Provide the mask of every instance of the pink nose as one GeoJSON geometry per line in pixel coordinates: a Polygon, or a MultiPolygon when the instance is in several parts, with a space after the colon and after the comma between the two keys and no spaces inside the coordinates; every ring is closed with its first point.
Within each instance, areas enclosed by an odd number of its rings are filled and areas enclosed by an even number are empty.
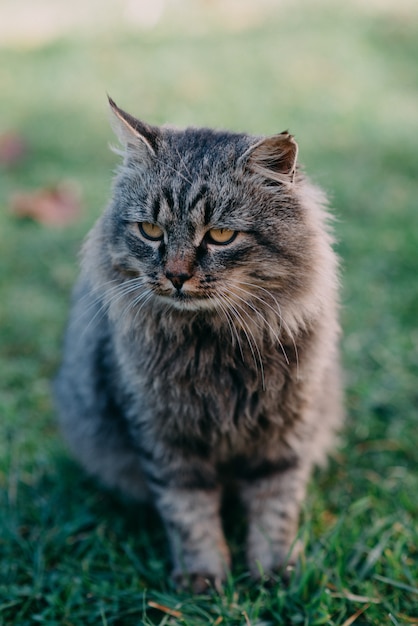
{"type": "Polygon", "coordinates": [[[192,277],[192,275],[188,273],[175,273],[168,271],[166,271],[165,275],[172,283],[175,288],[180,291],[183,286],[184,283],[192,277]]]}

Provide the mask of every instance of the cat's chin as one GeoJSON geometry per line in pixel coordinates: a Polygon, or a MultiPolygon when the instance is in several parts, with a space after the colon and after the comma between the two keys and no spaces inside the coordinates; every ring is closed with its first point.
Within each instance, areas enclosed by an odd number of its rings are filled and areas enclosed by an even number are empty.
{"type": "Polygon", "coordinates": [[[212,299],[205,297],[199,297],[193,296],[179,292],[181,293],[170,295],[159,295],[158,299],[166,304],[168,304],[178,310],[196,312],[204,310],[215,310],[215,304],[212,299]]]}

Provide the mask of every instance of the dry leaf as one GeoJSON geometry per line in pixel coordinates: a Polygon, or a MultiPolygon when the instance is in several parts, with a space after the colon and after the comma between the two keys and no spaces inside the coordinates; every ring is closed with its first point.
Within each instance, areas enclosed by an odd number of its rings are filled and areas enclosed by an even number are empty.
{"type": "Polygon", "coordinates": [[[371,603],[378,604],[382,601],[378,598],[363,596],[355,594],[348,592],[344,592],[342,593],[330,593],[331,597],[338,598],[344,598],[353,602],[366,603],[371,603]]]}
{"type": "Polygon", "coordinates": [[[248,616],[247,612],[244,610],[242,613],[243,617],[244,615],[245,622],[247,626],[251,626],[251,623],[248,616]]]}
{"type": "Polygon", "coordinates": [[[61,183],[54,186],[40,189],[30,192],[19,192],[14,194],[10,201],[11,210],[18,217],[29,217],[45,225],[63,226],[75,221],[80,215],[81,210],[80,201],[80,195],[74,185],[69,183],[61,183]]]}
{"type": "Polygon", "coordinates": [[[357,610],[356,613],[355,613],[346,620],[344,622],[342,626],[350,626],[356,621],[359,616],[367,610],[370,606],[371,605],[367,604],[366,605],[357,610]]]}
{"type": "Polygon", "coordinates": [[[169,615],[175,617],[180,618],[182,617],[182,613],[180,611],[173,609],[152,601],[148,601],[148,606],[159,610],[169,615]]]}
{"type": "Polygon", "coordinates": [[[0,164],[11,167],[20,163],[26,155],[28,151],[27,143],[23,137],[17,133],[12,131],[10,131],[0,135],[0,164]]]}

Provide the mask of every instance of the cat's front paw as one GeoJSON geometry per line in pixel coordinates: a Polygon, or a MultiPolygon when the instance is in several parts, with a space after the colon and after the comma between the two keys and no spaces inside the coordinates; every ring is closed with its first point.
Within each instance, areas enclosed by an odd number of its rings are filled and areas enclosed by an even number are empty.
{"type": "Polygon", "coordinates": [[[278,577],[285,582],[289,580],[296,566],[303,549],[303,543],[298,539],[294,544],[288,547],[268,545],[259,546],[259,551],[256,550],[254,546],[248,556],[248,564],[252,578],[256,580],[270,580],[275,581],[278,577]]]}
{"type": "Polygon", "coordinates": [[[224,576],[215,575],[210,573],[199,573],[195,572],[191,573],[179,572],[174,571],[172,577],[178,590],[190,592],[193,594],[199,595],[212,590],[220,591],[224,580],[224,576]]]}

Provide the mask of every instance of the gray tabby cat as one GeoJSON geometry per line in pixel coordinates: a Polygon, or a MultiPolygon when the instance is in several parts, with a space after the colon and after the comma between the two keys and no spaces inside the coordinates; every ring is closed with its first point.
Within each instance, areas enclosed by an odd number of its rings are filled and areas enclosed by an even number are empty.
{"type": "Polygon", "coordinates": [[[173,577],[181,584],[190,583],[195,591],[202,591],[207,583],[220,584],[231,564],[219,514],[225,485],[235,484],[248,516],[247,560],[252,575],[277,571],[296,559],[299,510],[313,465],[323,461],[342,416],[338,360],[337,267],[322,194],[296,167],[297,144],[287,132],[267,138],[203,129],[147,126],[110,102],[116,131],[124,147],[124,161],[117,176],[110,205],[90,233],[84,248],[82,271],[75,290],[62,367],[57,378],[55,391],[62,427],[71,448],[87,470],[109,486],[116,487],[136,498],[151,497],[166,527],[174,565],[173,577]]]}

